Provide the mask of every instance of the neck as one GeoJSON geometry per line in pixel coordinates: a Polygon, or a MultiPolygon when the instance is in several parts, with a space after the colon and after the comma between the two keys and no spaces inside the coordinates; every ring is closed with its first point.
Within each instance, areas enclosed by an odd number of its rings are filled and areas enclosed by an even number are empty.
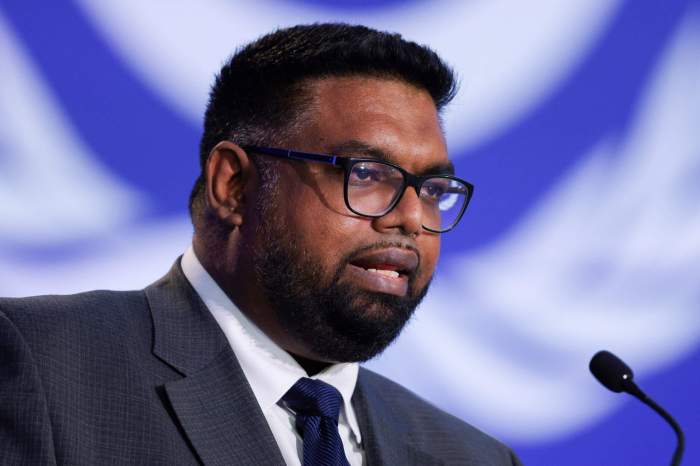
{"type": "Polygon", "coordinates": [[[331,365],[331,363],[309,359],[292,353],[289,353],[299,364],[306,372],[310,376],[316,375],[323,370],[331,365]]]}

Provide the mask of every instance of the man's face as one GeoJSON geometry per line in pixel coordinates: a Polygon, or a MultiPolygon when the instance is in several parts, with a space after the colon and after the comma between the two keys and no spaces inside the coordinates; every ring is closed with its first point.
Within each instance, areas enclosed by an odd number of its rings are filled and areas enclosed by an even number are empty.
{"type": "MultiPolygon", "coordinates": [[[[263,195],[253,254],[256,279],[261,285],[277,319],[289,338],[286,349],[309,358],[331,362],[366,360],[381,352],[399,333],[426,292],[439,254],[440,236],[422,229],[422,207],[414,189],[409,187],[394,210],[379,218],[361,217],[348,210],[343,198],[343,169],[314,162],[279,161],[280,178],[274,192],[263,195]]],[[[428,93],[398,81],[372,78],[349,77],[318,80],[311,83],[314,102],[300,130],[287,144],[288,149],[345,156],[382,157],[415,174],[435,173],[448,165],[446,147],[434,104],[428,93]]]]}

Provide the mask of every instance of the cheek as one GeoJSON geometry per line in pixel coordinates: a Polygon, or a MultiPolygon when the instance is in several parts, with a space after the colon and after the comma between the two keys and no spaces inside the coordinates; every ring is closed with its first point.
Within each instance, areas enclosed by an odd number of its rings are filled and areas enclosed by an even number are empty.
{"type": "Polygon", "coordinates": [[[344,259],[345,255],[354,248],[363,237],[362,230],[363,224],[368,222],[364,219],[360,219],[338,214],[319,201],[318,197],[313,193],[299,193],[300,202],[294,210],[293,214],[286,217],[286,227],[292,232],[298,245],[328,274],[336,272],[339,262],[344,259]]]}
{"type": "Polygon", "coordinates": [[[420,280],[422,282],[427,282],[433,274],[435,270],[440,252],[440,237],[431,235],[423,235],[424,240],[419,242],[419,248],[421,252],[422,262],[420,280]]]}

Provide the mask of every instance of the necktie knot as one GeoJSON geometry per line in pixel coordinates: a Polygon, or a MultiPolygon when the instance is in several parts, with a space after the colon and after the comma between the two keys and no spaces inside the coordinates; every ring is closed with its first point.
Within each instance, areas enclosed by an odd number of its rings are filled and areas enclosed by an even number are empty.
{"type": "Polygon", "coordinates": [[[336,388],[324,382],[307,378],[300,378],[281,399],[295,412],[295,424],[303,440],[303,466],[348,466],[338,428],[338,417],[342,401],[342,397],[336,388]]]}
{"type": "Polygon", "coordinates": [[[283,399],[286,403],[297,415],[310,416],[321,416],[332,419],[337,424],[341,403],[342,405],[342,396],[336,388],[322,381],[306,378],[300,378],[284,396],[283,399]]]}

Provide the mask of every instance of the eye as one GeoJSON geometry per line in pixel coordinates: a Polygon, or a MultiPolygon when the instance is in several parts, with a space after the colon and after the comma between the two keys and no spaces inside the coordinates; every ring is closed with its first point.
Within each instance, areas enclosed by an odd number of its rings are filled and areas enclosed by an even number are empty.
{"type": "Polygon", "coordinates": [[[371,183],[380,182],[386,179],[386,169],[382,164],[367,162],[363,162],[355,164],[351,170],[349,182],[354,185],[359,185],[371,183]]]}
{"type": "Polygon", "coordinates": [[[446,191],[445,187],[440,185],[434,184],[429,184],[424,187],[424,191],[427,196],[433,198],[440,198],[446,191]]]}
{"type": "Polygon", "coordinates": [[[445,194],[449,192],[449,180],[439,179],[430,179],[423,184],[421,190],[421,198],[425,201],[434,204],[441,202],[445,194]]]}
{"type": "Polygon", "coordinates": [[[376,176],[376,170],[372,170],[365,166],[357,165],[353,171],[353,175],[360,180],[366,180],[376,176]]]}

